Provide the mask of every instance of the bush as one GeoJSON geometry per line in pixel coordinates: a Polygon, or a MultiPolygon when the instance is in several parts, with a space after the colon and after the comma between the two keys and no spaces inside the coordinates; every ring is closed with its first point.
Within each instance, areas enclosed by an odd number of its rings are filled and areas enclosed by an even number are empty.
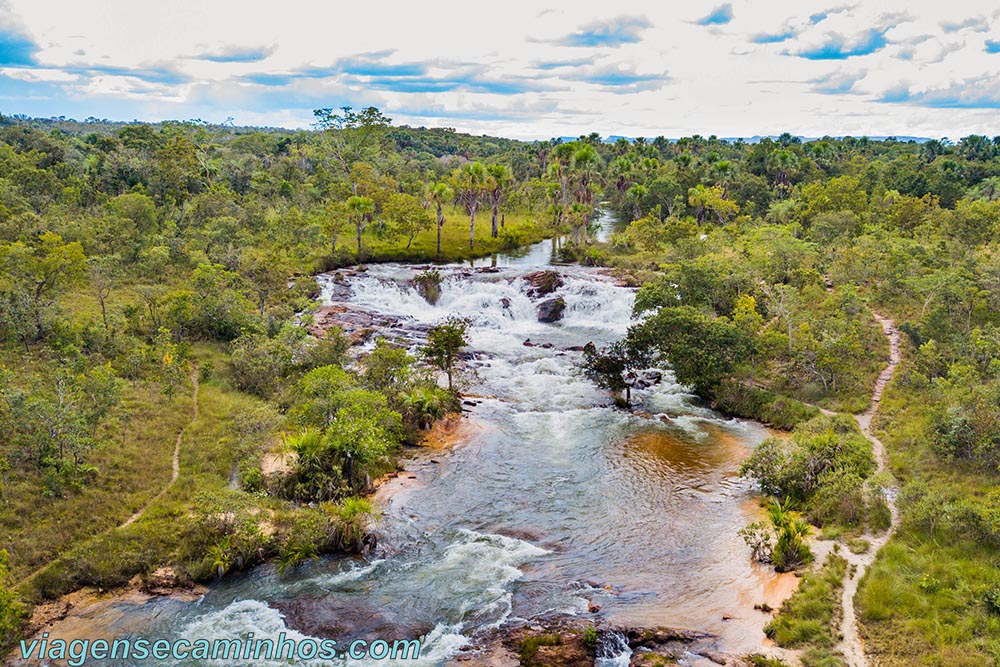
{"type": "Polygon", "coordinates": [[[434,305],[438,302],[441,292],[441,284],[442,280],[440,272],[435,269],[429,269],[417,274],[413,279],[413,282],[417,291],[430,305],[434,305]]]}
{"type": "Polygon", "coordinates": [[[789,397],[736,381],[724,381],[719,387],[715,396],[714,404],[717,409],[729,415],[756,420],[782,430],[791,430],[799,424],[814,418],[821,413],[818,409],[789,397]]]}
{"type": "Polygon", "coordinates": [[[794,501],[808,507],[811,520],[820,526],[858,527],[867,522],[876,527],[886,526],[888,511],[880,486],[866,483],[875,471],[876,465],[870,444],[859,431],[853,418],[844,415],[818,417],[798,425],[788,441],[772,438],[758,445],[742,466],[741,473],[755,481],[763,493],[794,501]]]}
{"type": "Polygon", "coordinates": [[[7,560],[8,555],[6,550],[0,550],[0,650],[10,646],[20,634],[21,627],[26,617],[26,610],[19,597],[14,591],[6,587],[8,576],[7,560]]]}

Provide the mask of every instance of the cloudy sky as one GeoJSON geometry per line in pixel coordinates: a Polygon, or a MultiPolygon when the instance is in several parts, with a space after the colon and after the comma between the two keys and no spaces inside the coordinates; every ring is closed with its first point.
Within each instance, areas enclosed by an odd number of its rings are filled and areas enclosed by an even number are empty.
{"type": "Polygon", "coordinates": [[[314,107],[377,105],[398,124],[437,126],[521,138],[545,138],[596,131],[604,135],[648,136],[794,134],[962,136],[973,132],[1000,135],[1000,8],[995,0],[905,1],[773,0],[606,2],[578,1],[557,6],[542,0],[403,2],[173,0],[153,3],[146,0],[0,0],[0,113],[149,120],[199,118],[218,123],[231,116],[236,124],[309,127],[314,107]]]}

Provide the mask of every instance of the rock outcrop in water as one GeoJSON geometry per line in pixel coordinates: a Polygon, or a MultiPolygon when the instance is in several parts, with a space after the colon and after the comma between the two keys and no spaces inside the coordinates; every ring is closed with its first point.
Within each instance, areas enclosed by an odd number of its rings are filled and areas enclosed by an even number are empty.
{"type": "Polygon", "coordinates": [[[541,302],[538,307],[538,321],[545,323],[552,323],[560,320],[566,307],[565,301],[561,296],[541,302]]]}
{"type": "Polygon", "coordinates": [[[388,329],[392,329],[398,326],[399,318],[395,317],[366,311],[341,304],[335,304],[319,308],[314,315],[314,323],[308,329],[311,334],[318,337],[322,337],[326,330],[338,326],[353,345],[361,345],[377,332],[384,333],[388,329]]]}
{"type": "Polygon", "coordinates": [[[556,272],[552,270],[543,270],[526,274],[523,279],[530,284],[531,288],[527,291],[527,295],[532,298],[544,296],[551,294],[564,285],[563,278],[556,272]]]}
{"type": "Polygon", "coordinates": [[[709,647],[716,638],[709,634],[659,627],[650,628],[594,625],[576,618],[557,617],[537,620],[497,632],[470,652],[461,654],[447,663],[447,667],[512,667],[516,666],[577,667],[592,667],[599,658],[606,664],[627,664],[635,667],[678,664],[677,660],[686,656],[698,656],[720,665],[735,665],[742,664],[736,657],[714,654],[709,647]]]}

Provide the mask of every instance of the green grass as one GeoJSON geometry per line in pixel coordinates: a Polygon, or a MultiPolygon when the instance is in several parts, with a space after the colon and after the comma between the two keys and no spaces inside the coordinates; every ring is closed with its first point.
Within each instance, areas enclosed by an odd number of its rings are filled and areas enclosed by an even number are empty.
{"type": "MultiPolygon", "coordinates": [[[[164,399],[155,388],[138,387],[132,401],[133,417],[117,439],[99,451],[102,472],[97,481],[78,494],[40,504],[20,520],[24,529],[16,533],[23,542],[32,546],[29,559],[23,557],[25,550],[12,551],[12,561],[21,577],[44,564],[33,576],[21,582],[20,590],[29,601],[58,596],[86,584],[106,589],[126,584],[133,576],[145,576],[161,566],[172,566],[182,580],[199,574],[199,563],[206,547],[205,536],[196,533],[194,519],[205,494],[245,499],[229,491],[230,478],[237,460],[259,456],[259,452],[249,452],[238,440],[232,419],[259,407],[262,401],[233,390],[223,380],[213,379],[199,385],[199,417],[192,421],[191,383],[187,381],[174,399],[164,399]],[[184,429],[179,454],[179,478],[164,495],[148,505],[139,519],[127,527],[118,528],[131,514],[154,498],[169,481],[174,443],[178,429],[184,429]],[[47,530],[29,530],[30,521],[39,521],[47,530]]],[[[313,510],[295,508],[288,502],[265,497],[254,497],[246,513],[286,527],[313,510]]],[[[204,362],[219,358],[218,349],[198,344],[194,354],[204,362]]],[[[273,555],[278,545],[261,543],[262,553],[273,555]]]]}
{"type": "Polygon", "coordinates": [[[68,493],[60,498],[48,498],[41,494],[42,482],[41,473],[31,466],[20,466],[11,474],[0,505],[0,523],[4,537],[1,547],[9,550],[12,579],[17,581],[64,552],[78,542],[122,522],[157,493],[170,478],[172,452],[177,431],[187,422],[190,406],[190,396],[180,395],[171,401],[162,397],[158,388],[140,384],[126,386],[122,404],[128,417],[122,419],[120,427],[106,433],[106,443],[92,452],[87,459],[100,470],[95,480],[76,493],[68,493]]]}
{"type": "Polygon", "coordinates": [[[900,500],[902,524],[860,583],[856,602],[861,632],[871,655],[884,667],[922,666],[939,667],[968,667],[1000,664],[1000,618],[988,603],[989,593],[1000,587],[1000,549],[971,537],[948,508],[950,502],[961,499],[982,499],[997,486],[997,475],[965,463],[939,459],[928,436],[928,400],[917,387],[906,384],[904,368],[885,393],[880,410],[880,437],[889,450],[893,471],[904,485],[900,500]]]}
{"type": "Polygon", "coordinates": [[[744,418],[753,419],[782,430],[791,430],[797,425],[818,416],[820,412],[817,408],[780,394],[736,381],[721,384],[715,400],[716,407],[725,413],[744,418]]]}
{"type": "Polygon", "coordinates": [[[844,664],[838,655],[831,650],[837,642],[836,626],[840,617],[840,597],[847,566],[846,560],[835,553],[829,556],[819,571],[805,574],[796,593],[783,604],[778,614],[765,628],[765,634],[783,648],[802,649],[803,664],[807,667],[839,667],[844,664]]]}
{"type": "Polygon", "coordinates": [[[562,644],[562,638],[560,634],[549,634],[531,635],[525,638],[521,643],[520,652],[521,665],[525,667],[543,667],[542,663],[537,662],[537,655],[540,648],[544,646],[557,646],[562,644]]]}
{"type": "MultiPolygon", "coordinates": [[[[543,213],[507,212],[505,225],[496,239],[491,237],[491,214],[488,208],[479,211],[476,218],[474,247],[469,249],[469,217],[462,209],[451,207],[446,210],[446,221],[442,229],[442,250],[439,257],[436,248],[436,225],[421,232],[414,239],[410,247],[406,248],[407,238],[381,238],[373,228],[366,229],[362,236],[362,262],[391,261],[461,261],[510,250],[541,241],[552,236],[553,232],[543,213]]],[[[335,266],[342,266],[358,263],[356,239],[352,231],[339,236],[335,266]]]]}

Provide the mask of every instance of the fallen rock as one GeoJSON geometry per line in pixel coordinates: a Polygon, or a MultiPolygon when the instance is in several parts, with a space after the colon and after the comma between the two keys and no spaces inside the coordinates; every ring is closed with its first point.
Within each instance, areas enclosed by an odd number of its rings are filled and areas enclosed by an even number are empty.
{"type": "Polygon", "coordinates": [[[562,318],[566,305],[565,301],[561,296],[541,302],[538,307],[538,321],[544,323],[552,323],[558,321],[562,318]]]}

